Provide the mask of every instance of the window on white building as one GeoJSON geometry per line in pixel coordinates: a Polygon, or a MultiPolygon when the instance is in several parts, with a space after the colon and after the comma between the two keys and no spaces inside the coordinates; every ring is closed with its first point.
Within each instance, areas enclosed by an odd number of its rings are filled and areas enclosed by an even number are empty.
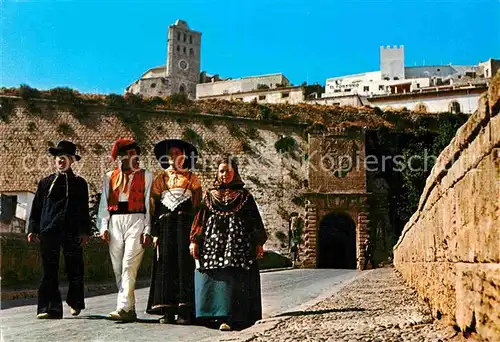
{"type": "Polygon", "coordinates": [[[420,113],[427,113],[428,111],[427,106],[423,103],[419,103],[415,105],[414,111],[420,113]]]}
{"type": "Polygon", "coordinates": [[[449,105],[449,112],[452,113],[457,114],[461,112],[461,109],[460,104],[456,101],[452,101],[449,105]]]}
{"type": "Polygon", "coordinates": [[[258,99],[261,100],[265,100],[266,99],[266,95],[259,95],[258,99]]]}
{"type": "Polygon", "coordinates": [[[290,93],[288,92],[280,94],[282,95],[282,98],[286,98],[290,96],[290,93]]]}
{"type": "Polygon", "coordinates": [[[345,90],[344,88],[344,92],[351,92],[351,89],[350,88],[346,88],[345,90]]]}
{"type": "Polygon", "coordinates": [[[17,202],[17,196],[6,195],[2,194],[1,196],[0,203],[0,217],[1,221],[8,223],[10,223],[14,217],[16,212],[17,202]]]}
{"type": "Polygon", "coordinates": [[[379,89],[378,87],[379,90],[384,90],[384,86],[383,85],[379,85],[379,89]]]}
{"type": "Polygon", "coordinates": [[[363,91],[368,92],[369,90],[369,86],[364,86],[363,89],[363,91]]]}

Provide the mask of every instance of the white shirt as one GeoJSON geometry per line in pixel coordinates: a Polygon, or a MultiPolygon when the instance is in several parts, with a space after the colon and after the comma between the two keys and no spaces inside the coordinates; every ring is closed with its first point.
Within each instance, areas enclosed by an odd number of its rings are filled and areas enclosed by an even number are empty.
{"type": "MultiPolygon", "coordinates": [[[[110,189],[110,181],[113,171],[106,173],[103,184],[98,213],[97,226],[101,234],[108,229],[110,214],[108,210],[108,201],[110,189]]],[[[143,234],[150,234],[151,230],[150,201],[151,189],[153,178],[152,172],[145,170],[145,192],[144,196],[146,213],[144,219],[144,227],[143,234]]],[[[129,192],[125,193],[120,190],[119,197],[119,201],[122,202],[128,201],[129,192]]],[[[129,176],[128,183],[128,190],[130,191],[132,180],[134,178],[135,172],[129,176]]]]}

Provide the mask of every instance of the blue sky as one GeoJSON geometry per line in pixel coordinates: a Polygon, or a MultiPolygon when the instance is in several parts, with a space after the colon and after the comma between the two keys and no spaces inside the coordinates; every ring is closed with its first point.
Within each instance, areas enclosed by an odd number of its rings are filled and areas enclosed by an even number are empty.
{"type": "Polygon", "coordinates": [[[379,45],[405,45],[405,65],[476,64],[489,58],[500,58],[500,4],[499,0],[413,1],[284,1],[270,0],[238,1],[182,0],[172,1],[82,0],[78,1],[0,0],[0,86],[17,86],[22,83],[42,89],[67,85],[82,92],[119,93],[149,68],[165,64],[167,28],[178,19],[186,20],[191,28],[202,32],[202,70],[232,78],[260,74],[283,72],[295,85],[304,82],[325,84],[326,78],[352,73],[379,70],[379,45]]]}

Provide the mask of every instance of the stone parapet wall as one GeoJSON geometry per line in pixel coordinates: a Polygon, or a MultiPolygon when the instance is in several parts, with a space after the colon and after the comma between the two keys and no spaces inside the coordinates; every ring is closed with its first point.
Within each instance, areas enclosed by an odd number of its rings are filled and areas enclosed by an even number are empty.
{"type": "Polygon", "coordinates": [[[452,324],[456,324],[463,331],[474,330],[485,340],[500,341],[500,114],[500,75],[496,75],[488,92],[481,97],[478,109],[458,131],[453,139],[439,156],[427,180],[417,210],[406,225],[400,238],[394,249],[394,263],[408,283],[417,289],[422,299],[428,303],[437,319],[442,317],[452,324]]]}

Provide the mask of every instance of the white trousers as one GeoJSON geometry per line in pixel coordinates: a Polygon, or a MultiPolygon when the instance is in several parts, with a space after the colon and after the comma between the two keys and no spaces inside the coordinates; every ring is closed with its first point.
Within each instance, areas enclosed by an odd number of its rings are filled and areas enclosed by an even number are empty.
{"type": "Polygon", "coordinates": [[[109,225],[109,231],[110,235],[109,248],[112,264],[118,289],[117,306],[117,310],[122,309],[126,311],[135,310],[135,297],[134,292],[137,273],[143,257],[144,250],[140,242],[144,227],[144,214],[136,213],[138,214],[122,214],[112,215],[109,225]]]}

